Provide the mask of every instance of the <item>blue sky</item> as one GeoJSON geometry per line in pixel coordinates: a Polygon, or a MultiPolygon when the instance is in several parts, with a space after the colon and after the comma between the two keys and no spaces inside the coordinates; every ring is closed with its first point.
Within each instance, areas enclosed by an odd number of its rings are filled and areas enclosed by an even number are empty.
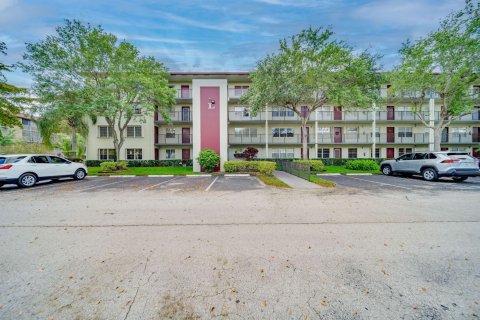
{"type": "MultiPolygon", "coordinates": [[[[258,60],[268,53],[276,51],[279,39],[294,34],[307,27],[329,26],[333,29],[337,38],[344,40],[360,50],[367,49],[383,54],[382,65],[388,70],[398,59],[397,52],[402,42],[409,38],[413,39],[423,36],[438,25],[439,20],[452,11],[464,7],[463,0],[257,0],[168,0],[123,1],[105,0],[0,0],[0,41],[6,42],[8,49],[7,63],[13,63],[20,60],[27,43],[35,42],[54,32],[54,28],[66,18],[79,20],[101,26],[107,31],[136,45],[143,54],[154,56],[166,64],[171,71],[251,71],[258,60]]],[[[7,75],[9,82],[23,86],[30,86],[29,76],[16,71],[7,75]]]]}

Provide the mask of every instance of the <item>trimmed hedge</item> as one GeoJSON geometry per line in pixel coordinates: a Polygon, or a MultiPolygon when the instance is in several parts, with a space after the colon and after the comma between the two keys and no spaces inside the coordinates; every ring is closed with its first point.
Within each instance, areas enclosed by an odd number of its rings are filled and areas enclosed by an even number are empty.
{"type": "Polygon", "coordinates": [[[106,172],[110,172],[122,170],[126,170],[127,168],[127,164],[129,164],[125,161],[114,162],[108,161],[109,162],[104,162],[100,163],[101,171],[106,172]]]}
{"type": "Polygon", "coordinates": [[[273,175],[276,166],[275,162],[271,161],[250,161],[234,160],[232,161],[225,161],[224,166],[225,172],[231,173],[244,172],[258,172],[267,175],[273,175]]]}
{"type": "Polygon", "coordinates": [[[323,171],[324,169],[324,165],[322,161],[323,160],[295,160],[292,162],[301,163],[306,163],[310,164],[310,170],[313,171],[323,171]]]}
{"type": "Polygon", "coordinates": [[[353,160],[346,162],[345,167],[346,169],[355,170],[367,170],[376,171],[380,170],[380,168],[377,162],[372,160],[367,160],[359,159],[357,160],[353,160]]]}
{"type": "MultiPolygon", "coordinates": [[[[128,167],[162,167],[177,166],[181,166],[184,164],[187,166],[192,166],[194,161],[190,160],[185,161],[179,160],[128,160],[128,167]]],[[[84,163],[90,167],[99,167],[101,162],[109,162],[111,161],[97,160],[88,160],[84,163]]]]}

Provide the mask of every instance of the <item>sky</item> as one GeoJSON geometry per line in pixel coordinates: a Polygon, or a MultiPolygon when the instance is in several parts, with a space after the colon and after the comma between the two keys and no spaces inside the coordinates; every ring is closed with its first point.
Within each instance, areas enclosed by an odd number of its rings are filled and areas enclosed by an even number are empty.
{"type": "MultiPolygon", "coordinates": [[[[0,0],[0,41],[7,43],[8,55],[0,58],[9,65],[21,60],[26,43],[34,43],[55,32],[55,27],[61,25],[64,19],[77,19],[83,22],[102,26],[106,31],[114,34],[120,39],[133,43],[143,55],[154,56],[172,71],[252,71],[256,62],[267,54],[277,51],[279,40],[309,27],[330,27],[335,33],[336,38],[347,42],[357,50],[367,50],[383,55],[381,62],[384,70],[388,70],[398,62],[398,51],[403,41],[420,38],[436,28],[440,20],[451,12],[464,6],[464,0],[267,0],[146,0],[142,1],[104,0],[0,0]]],[[[28,75],[16,70],[6,75],[9,83],[28,88],[32,82],[28,75]]]]}

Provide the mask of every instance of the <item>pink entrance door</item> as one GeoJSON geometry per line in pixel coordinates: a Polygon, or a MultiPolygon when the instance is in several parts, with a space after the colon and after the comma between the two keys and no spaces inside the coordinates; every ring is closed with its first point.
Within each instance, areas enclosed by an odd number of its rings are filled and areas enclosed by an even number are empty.
{"type": "Polygon", "coordinates": [[[390,158],[394,158],[394,148],[387,148],[386,153],[387,151],[387,158],[392,159],[390,158]]]}
{"type": "Polygon", "coordinates": [[[190,90],[188,85],[182,85],[181,88],[181,98],[186,99],[190,98],[190,90]]]}
{"type": "Polygon", "coordinates": [[[387,106],[387,120],[395,120],[395,111],[394,106],[387,106]]]}
{"type": "Polygon", "coordinates": [[[334,143],[342,143],[342,128],[340,127],[334,127],[334,143]]]}
{"type": "Polygon", "coordinates": [[[395,141],[395,128],[393,127],[387,127],[387,141],[385,142],[390,143],[394,143],[395,141]]]}
{"type": "Polygon", "coordinates": [[[182,144],[190,144],[190,128],[182,128],[182,144]]]}

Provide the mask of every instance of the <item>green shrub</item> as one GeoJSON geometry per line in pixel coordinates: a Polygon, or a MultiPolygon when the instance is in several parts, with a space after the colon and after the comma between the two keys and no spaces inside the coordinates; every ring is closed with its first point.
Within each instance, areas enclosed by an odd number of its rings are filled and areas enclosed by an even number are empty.
{"type": "Polygon", "coordinates": [[[216,152],[208,148],[201,151],[197,159],[200,165],[205,171],[209,172],[213,172],[214,170],[218,165],[220,161],[220,157],[216,152]]]}
{"type": "Polygon", "coordinates": [[[355,170],[361,170],[376,171],[380,170],[380,168],[376,161],[372,160],[365,160],[359,159],[357,160],[351,160],[346,162],[345,167],[346,169],[355,170]]]}
{"type": "Polygon", "coordinates": [[[100,163],[101,171],[104,172],[111,172],[115,171],[126,170],[127,168],[128,162],[126,161],[122,161],[118,162],[106,161],[108,162],[104,162],[100,163]]]}
{"type": "Polygon", "coordinates": [[[309,163],[310,165],[310,170],[313,171],[323,171],[324,169],[324,163],[320,160],[295,160],[292,162],[303,163],[309,163]]]}
{"type": "Polygon", "coordinates": [[[224,166],[225,172],[233,173],[240,172],[258,172],[267,175],[273,175],[275,170],[276,166],[275,162],[271,161],[249,161],[236,160],[232,161],[225,161],[224,166]]]}

